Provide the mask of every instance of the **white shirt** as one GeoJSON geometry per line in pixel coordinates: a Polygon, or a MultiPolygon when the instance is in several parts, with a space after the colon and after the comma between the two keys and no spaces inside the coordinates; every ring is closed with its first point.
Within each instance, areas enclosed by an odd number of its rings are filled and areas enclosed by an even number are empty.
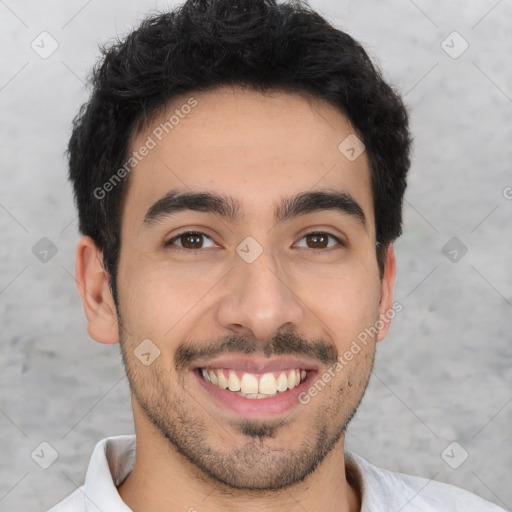
{"type": "MultiPolygon", "coordinates": [[[[347,452],[345,456],[348,467],[357,473],[361,485],[362,503],[361,512],[505,512],[503,509],[471,493],[454,486],[393,472],[376,467],[354,453],[347,452]]],[[[116,488],[132,471],[135,461],[135,435],[124,435],[104,439],[96,445],[88,468],[84,485],[47,512],[133,512],[122,500],[116,488]]]]}

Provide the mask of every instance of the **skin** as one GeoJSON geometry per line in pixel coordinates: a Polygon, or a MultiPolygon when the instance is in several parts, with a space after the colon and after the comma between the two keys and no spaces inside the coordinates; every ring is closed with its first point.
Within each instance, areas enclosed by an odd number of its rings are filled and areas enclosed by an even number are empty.
{"type": "MultiPolygon", "coordinates": [[[[121,343],[132,393],[132,403],[137,440],[136,467],[119,488],[120,496],[134,511],[215,510],[359,511],[362,500],[355,484],[345,476],[344,429],[362,399],[370,375],[377,343],[386,336],[390,322],[306,405],[299,404],[280,416],[253,418],[249,421],[210,398],[189,369],[194,360],[178,368],[174,357],[180,348],[220,347],[220,340],[231,339],[235,351],[245,339],[253,351],[250,356],[262,358],[264,346],[274,359],[280,348],[276,332],[290,332],[289,344],[280,352],[307,357],[319,367],[318,379],[333,365],[321,361],[318,346],[342,356],[361,332],[392,308],[395,262],[392,244],[388,247],[384,275],[380,278],[375,251],[375,224],[367,153],[350,162],[337,147],[354,130],[345,116],[329,103],[287,92],[261,93],[239,88],[222,88],[192,95],[199,103],[132,171],[122,217],[121,248],[117,282],[120,306],[116,313],[100,251],[89,237],[82,237],[77,249],[77,281],[81,292],[90,336],[101,343],[121,343]],[[209,191],[229,194],[239,201],[246,218],[235,224],[209,212],[181,211],[148,226],[143,220],[149,208],[170,190],[178,187],[191,191],[209,191]],[[361,206],[366,218],[366,228],[353,216],[329,210],[310,213],[275,224],[272,211],[281,198],[295,193],[327,189],[347,192],[361,206]],[[132,352],[148,337],[160,349],[160,356],[149,366],[142,365],[132,352]],[[237,254],[236,247],[250,235],[264,250],[250,265],[237,254]],[[164,243],[186,230],[208,235],[191,247],[203,247],[194,254],[186,251],[191,238],[177,239],[173,250],[164,243]],[[323,254],[306,234],[319,231],[339,237],[345,244],[326,238],[323,254]],[[316,349],[307,354],[294,342],[298,340],[316,349]]],[[[132,138],[132,151],[142,146],[152,131],[189,97],[175,99],[148,129],[132,138]]]]}

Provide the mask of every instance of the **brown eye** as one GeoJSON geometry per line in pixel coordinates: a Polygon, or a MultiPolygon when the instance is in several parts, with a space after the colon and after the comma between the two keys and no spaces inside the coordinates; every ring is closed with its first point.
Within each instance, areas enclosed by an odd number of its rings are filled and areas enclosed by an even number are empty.
{"type": "Polygon", "coordinates": [[[328,243],[328,238],[329,237],[324,234],[309,234],[311,235],[307,235],[306,239],[308,240],[308,246],[312,248],[318,248],[323,249],[327,247],[328,243]]]}
{"type": "Polygon", "coordinates": [[[209,236],[203,233],[197,232],[184,232],[177,235],[168,241],[165,245],[168,246],[175,246],[190,250],[196,250],[204,248],[204,237],[213,241],[209,236]],[[175,242],[179,242],[179,244],[175,244],[175,242]]]}
{"type": "Polygon", "coordinates": [[[307,234],[303,236],[301,240],[306,240],[306,248],[324,250],[333,247],[333,245],[329,245],[329,239],[335,240],[339,245],[343,245],[339,238],[331,234],[323,232],[313,232],[307,234]]]}

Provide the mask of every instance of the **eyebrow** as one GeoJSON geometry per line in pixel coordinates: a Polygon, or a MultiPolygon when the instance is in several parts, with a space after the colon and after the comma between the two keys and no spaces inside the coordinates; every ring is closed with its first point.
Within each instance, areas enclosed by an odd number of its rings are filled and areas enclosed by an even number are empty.
{"type": "MultiPolygon", "coordinates": [[[[242,207],[238,200],[230,196],[209,192],[190,192],[174,189],[155,202],[148,210],[144,219],[144,224],[149,226],[175,213],[186,210],[214,213],[235,224],[242,222],[244,218],[242,207]]],[[[356,219],[366,231],[366,218],[362,208],[348,192],[342,191],[324,190],[322,191],[310,191],[283,198],[274,211],[274,220],[276,224],[309,213],[332,210],[350,216],[356,219]]]]}

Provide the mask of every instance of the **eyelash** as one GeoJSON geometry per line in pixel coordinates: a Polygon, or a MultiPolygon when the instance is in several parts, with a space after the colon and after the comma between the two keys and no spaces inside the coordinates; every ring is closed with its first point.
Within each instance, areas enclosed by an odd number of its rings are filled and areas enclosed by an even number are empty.
{"type": "MultiPolygon", "coordinates": [[[[183,236],[188,234],[199,235],[209,238],[213,240],[210,236],[204,233],[196,231],[185,231],[176,235],[165,243],[165,247],[173,251],[182,250],[193,254],[204,251],[204,249],[189,249],[176,246],[173,247],[173,242],[174,242],[183,236]]],[[[337,247],[337,249],[344,247],[345,245],[338,237],[332,234],[327,232],[317,231],[307,233],[302,236],[300,240],[312,235],[326,235],[334,239],[338,243],[340,247],[337,247]]],[[[318,249],[310,249],[318,253],[322,253],[324,252],[331,251],[336,248],[331,247],[330,248],[318,249]]]]}

